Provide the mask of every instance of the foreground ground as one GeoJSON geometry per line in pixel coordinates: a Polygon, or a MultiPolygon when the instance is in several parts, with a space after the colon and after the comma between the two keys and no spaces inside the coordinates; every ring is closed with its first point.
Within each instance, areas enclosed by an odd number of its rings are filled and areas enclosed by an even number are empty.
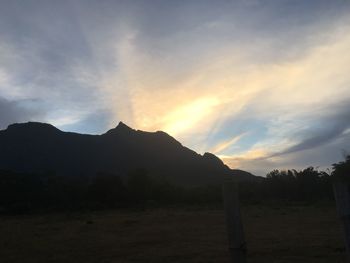
{"type": "MultiPolygon", "coordinates": [[[[44,263],[56,262],[73,263],[152,262],[166,263],[171,262],[229,262],[224,214],[220,207],[215,208],[197,207],[173,208],[151,209],[143,211],[119,211],[82,214],[67,214],[24,216],[6,216],[0,217],[0,261],[4,263],[44,263]]],[[[277,262],[306,262],[310,263],[337,262],[345,262],[341,228],[334,207],[330,206],[311,207],[307,206],[248,206],[242,208],[243,219],[248,245],[248,263],[277,262]]]]}

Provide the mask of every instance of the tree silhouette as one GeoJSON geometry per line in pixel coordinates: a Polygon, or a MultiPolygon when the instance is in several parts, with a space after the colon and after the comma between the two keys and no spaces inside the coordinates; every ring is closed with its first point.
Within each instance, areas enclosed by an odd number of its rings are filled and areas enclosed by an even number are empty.
{"type": "Polygon", "coordinates": [[[126,197],[127,191],[120,177],[120,176],[115,175],[107,173],[100,173],[94,177],[92,182],[89,186],[88,192],[89,200],[93,201],[99,207],[113,207],[120,206],[126,201],[126,197]]]}
{"type": "Polygon", "coordinates": [[[343,180],[350,181],[350,155],[347,155],[344,161],[339,162],[332,165],[333,169],[332,175],[336,178],[339,179],[343,180]]]}

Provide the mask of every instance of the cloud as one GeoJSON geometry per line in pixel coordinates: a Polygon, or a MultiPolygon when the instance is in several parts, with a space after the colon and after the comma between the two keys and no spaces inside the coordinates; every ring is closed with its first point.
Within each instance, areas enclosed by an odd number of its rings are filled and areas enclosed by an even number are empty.
{"type": "Polygon", "coordinates": [[[10,124],[17,122],[34,121],[34,120],[38,121],[43,120],[45,116],[45,110],[39,110],[36,108],[32,108],[33,101],[9,101],[5,99],[0,97],[0,129],[4,129],[10,124]]]}
{"type": "MultiPolygon", "coordinates": [[[[274,9],[267,8],[257,13],[249,9],[252,20],[239,29],[234,24],[241,22],[240,17],[231,19],[224,14],[219,16],[208,15],[199,20],[187,21],[188,27],[184,28],[175,20],[174,30],[154,30],[147,36],[147,25],[155,25],[158,17],[154,16],[140,27],[134,20],[125,32],[125,38],[117,38],[115,57],[122,69],[105,75],[105,79],[114,109],[115,114],[137,128],[147,130],[164,130],[175,136],[186,145],[199,151],[207,151],[216,147],[219,142],[228,140],[243,132],[251,132],[246,136],[237,142],[234,149],[226,148],[224,154],[235,158],[236,162],[227,162],[233,167],[248,168],[246,160],[252,160],[249,167],[254,170],[264,167],[280,166],[289,162],[276,159],[265,161],[257,159],[282,151],[299,143],[304,138],[295,136],[297,130],[312,129],[321,124],[316,123],[319,116],[310,114],[316,109],[327,103],[335,104],[349,96],[349,86],[350,80],[346,71],[350,61],[347,50],[350,40],[346,34],[348,18],[331,9],[327,11],[324,5],[319,10],[311,5],[299,15],[295,14],[302,7],[293,9],[293,15],[287,16],[278,15],[278,8],[274,9]],[[263,22],[278,24],[261,29],[263,22]],[[196,106],[199,101],[215,101],[215,103],[200,103],[200,109],[196,106]],[[305,23],[298,23],[300,15],[305,23]],[[276,23],[276,16],[282,23],[276,23]],[[272,12],[272,18],[268,18],[272,12]],[[287,26],[291,22],[293,26],[287,26]]],[[[162,26],[166,27],[166,23],[173,20],[167,20],[162,26]]]]}
{"type": "Polygon", "coordinates": [[[104,133],[110,128],[110,124],[109,121],[111,117],[111,112],[110,112],[106,110],[98,110],[93,113],[86,116],[85,118],[71,121],[66,124],[62,124],[58,126],[60,126],[62,130],[66,131],[75,132],[86,134],[100,134],[104,133]]]}
{"type": "MultiPolygon", "coordinates": [[[[350,98],[350,78],[348,72],[350,57],[348,50],[350,45],[348,13],[350,6],[348,1],[258,1],[178,1],[81,1],[32,1],[5,1],[0,11],[0,96],[4,98],[7,110],[2,113],[4,123],[17,121],[21,115],[27,118],[42,118],[66,130],[97,133],[112,127],[121,119],[135,128],[152,131],[165,130],[189,147],[201,152],[212,150],[222,155],[231,166],[256,170],[286,165],[292,160],[296,166],[304,163],[297,155],[305,157],[304,153],[322,146],[334,153],[348,128],[345,124],[348,111],[345,107],[334,106],[350,98]]],[[[328,161],[321,158],[324,165],[328,161]]]]}
{"type": "MultiPolygon", "coordinates": [[[[330,168],[331,164],[337,162],[343,158],[342,154],[343,150],[349,151],[350,147],[350,121],[349,117],[350,115],[349,101],[340,101],[336,104],[325,104],[314,109],[314,112],[309,112],[305,122],[305,127],[290,131],[288,137],[292,137],[294,141],[287,143],[277,139],[274,143],[272,140],[254,145],[251,149],[243,153],[230,156],[221,156],[225,163],[233,167],[239,167],[250,171],[259,175],[265,175],[269,170],[276,169],[287,169],[292,168],[301,169],[311,165],[325,169],[330,168]]],[[[279,124],[283,125],[283,122],[279,124]]]]}
{"type": "MultiPolygon", "coordinates": [[[[95,56],[95,48],[81,26],[76,7],[73,2],[63,1],[56,3],[43,1],[34,3],[30,1],[24,3],[16,1],[5,3],[0,11],[0,28],[2,37],[0,41],[0,95],[10,101],[16,101],[23,100],[32,101],[32,107],[40,111],[41,104],[45,104],[46,116],[46,121],[56,124],[60,127],[69,123],[78,122],[103,107],[105,96],[100,87],[100,75],[104,68],[99,68],[102,64],[95,56]]],[[[110,65],[107,56],[98,59],[110,65]]],[[[14,117],[12,122],[18,120],[14,117]]]]}
{"type": "Polygon", "coordinates": [[[272,157],[301,151],[316,148],[323,145],[331,142],[343,136],[350,127],[350,101],[343,102],[339,102],[340,105],[335,105],[329,106],[325,109],[323,109],[321,117],[318,119],[314,120],[315,124],[300,133],[305,138],[301,138],[300,142],[284,150],[284,151],[273,154],[272,157]]]}
{"type": "Polygon", "coordinates": [[[221,153],[223,151],[229,147],[230,147],[235,144],[240,140],[243,139],[241,138],[247,134],[248,133],[242,133],[242,134],[235,136],[232,138],[221,142],[216,145],[215,146],[211,151],[212,153],[217,154],[221,153]]]}

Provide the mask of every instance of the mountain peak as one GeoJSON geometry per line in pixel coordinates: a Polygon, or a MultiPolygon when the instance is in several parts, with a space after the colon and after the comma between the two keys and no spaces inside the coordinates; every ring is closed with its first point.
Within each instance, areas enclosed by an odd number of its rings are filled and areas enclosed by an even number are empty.
{"type": "Polygon", "coordinates": [[[116,127],[106,132],[108,133],[105,134],[129,134],[135,131],[135,130],[130,127],[121,121],[120,121],[116,127]]]}
{"type": "Polygon", "coordinates": [[[132,130],[132,128],[131,128],[127,125],[121,121],[120,121],[116,127],[115,129],[125,129],[132,130]]]}

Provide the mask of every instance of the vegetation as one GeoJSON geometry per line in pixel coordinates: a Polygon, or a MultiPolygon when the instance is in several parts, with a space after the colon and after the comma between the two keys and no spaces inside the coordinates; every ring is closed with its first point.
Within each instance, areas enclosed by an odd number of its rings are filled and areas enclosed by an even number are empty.
{"type": "MultiPolygon", "coordinates": [[[[56,175],[52,173],[40,174],[24,174],[5,171],[0,171],[0,213],[26,213],[39,211],[84,210],[95,210],[115,208],[137,207],[149,205],[180,204],[205,204],[221,202],[221,185],[212,185],[204,187],[190,188],[181,187],[151,177],[146,170],[140,169],[129,172],[126,176],[101,173],[93,177],[79,176],[68,177],[56,175]]],[[[265,179],[240,183],[240,198],[243,203],[288,202],[314,203],[331,201],[333,199],[332,182],[333,178],[347,178],[350,170],[350,157],[348,156],[345,161],[334,164],[332,174],[310,167],[300,171],[292,170],[274,170],[268,173],[265,179]]]]}
{"type": "Polygon", "coordinates": [[[150,177],[145,170],[139,170],[131,171],[126,177],[104,173],[100,173],[93,177],[77,176],[70,177],[55,175],[54,173],[40,174],[33,174],[17,173],[6,171],[0,171],[0,213],[27,213],[45,211],[50,212],[55,211],[94,210],[143,206],[151,204],[196,203],[218,201],[220,200],[220,187],[197,188],[185,189],[168,183],[155,180],[150,177]]]}
{"type": "Polygon", "coordinates": [[[340,162],[332,165],[333,167],[333,171],[332,175],[337,178],[342,180],[346,180],[349,181],[350,179],[350,155],[349,155],[345,157],[345,161],[340,162]]]}
{"type": "Polygon", "coordinates": [[[332,187],[332,176],[326,172],[320,171],[312,167],[309,167],[301,171],[291,170],[274,170],[268,173],[265,180],[257,184],[242,184],[240,188],[243,201],[244,200],[273,200],[299,202],[316,202],[332,200],[333,196],[332,187]]]}
{"type": "MultiPolygon", "coordinates": [[[[160,262],[228,262],[229,258],[225,220],[221,202],[221,185],[186,189],[152,177],[144,170],[140,169],[132,171],[125,176],[101,173],[93,177],[80,176],[70,177],[59,176],[54,173],[39,174],[23,174],[0,170],[0,208],[2,213],[10,214],[41,212],[56,212],[22,216],[12,215],[0,215],[0,227],[1,243],[0,256],[3,262],[137,262],[160,262]],[[148,208],[153,209],[134,209],[135,207],[148,208]],[[64,210],[70,213],[55,213],[64,210]],[[131,209],[111,209],[109,208],[133,208],[131,209]]],[[[334,205],[314,205],[318,202],[327,202],[333,198],[332,189],[332,180],[347,178],[350,160],[348,156],[344,161],[333,165],[332,173],[323,172],[311,167],[301,170],[272,171],[262,180],[240,183],[240,197],[242,201],[242,214],[248,248],[248,262],[345,262],[345,250],[343,246],[342,233],[334,205]],[[293,202],[294,206],[286,206],[284,202],[293,202]]]]}

